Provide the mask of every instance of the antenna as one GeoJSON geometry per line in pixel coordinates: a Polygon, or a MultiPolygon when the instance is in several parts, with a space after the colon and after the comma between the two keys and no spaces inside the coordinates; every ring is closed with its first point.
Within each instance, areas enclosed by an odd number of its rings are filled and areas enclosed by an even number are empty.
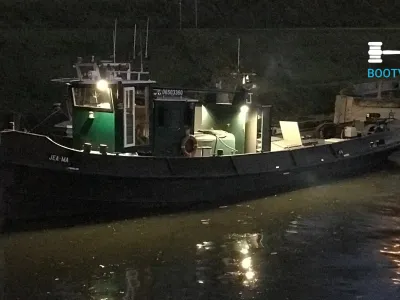
{"type": "Polygon", "coordinates": [[[149,27],[149,16],[147,19],[146,37],[145,46],[145,57],[147,60],[148,56],[148,43],[149,27]]]}
{"type": "Polygon", "coordinates": [[[238,38],[238,42],[237,57],[237,72],[239,75],[240,69],[240,38],[238,38]]]}
{"type": "Polygon", "coordinates": [[[115,19],[114,31],[113,36],[113,60],[115,64],[116,61],[116,43],[117,27],[117,19],[115,19]]]}
{"type": "Polygon", "coordinates": [[[179,0],[179,20],[180,30],[182,30],[182,0],[179,0]]]}
{"type": "Polygon", "coordinates": [[[195,0],[195,28],[199,27],[198,26],[198,13],[197,0],[195,0]]]}
{"type": "Polygon", "coordinates": [[[133,48],[133,58],[135,61],[136,57],[136,40],[137,30],[137,26],[135,23],[134,29],[134,33],[133,48]]]}
{"type": "Polygon", "coordinates": [[[141,68],[141,72],[143,72],[143,56],[142,41],[142,34],[140,31],[140,52],[141,68]]]}

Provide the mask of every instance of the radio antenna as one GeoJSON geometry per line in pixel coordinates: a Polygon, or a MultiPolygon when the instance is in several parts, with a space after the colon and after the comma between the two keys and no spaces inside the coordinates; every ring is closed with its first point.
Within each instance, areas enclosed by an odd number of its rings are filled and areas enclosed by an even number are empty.
{"type": "Polygon", "coordinates": [[[113,38],[113,60],[115,64],[116,61],[116,45],[117,29],[117,19],[115,19],[114,29],[113,38]]]}
{"type": "Polygon", "coordinates": [[[141,68],[141,72],[143,72],[143,55],[142,40],[142,34],[140,31],[140,52],[141,68]]]}
{"type": "Polygon", "coordinates": [[[149,28],[149,16],[147,19],[146,37],[145,46],[145,57],[147,60],[148,56],[148,44],[149,28]]]}
{"type": "Polygon", "coordinates": [[[239,75],[240,69],[240,38],[238,38],[238,42],[237,55],[237,72],[239,75]]]}
{"type": "Polygon", "coordinates": [[[136,57],[136,42],[137,30],[137,26],[135,23],[134,30],[133,45],[133,58],[135,61],[136,57]]]}
{"type": "Polygon", "coordinates": [[[198,26],[198,11],[197,0],[195,0],[195,26],[196,30],[198,26]]]}
{"type": "Polygon", "coordinates": [[[179,22],[180,30],[182,30],[182,0],[179,0],[179,22]]]}

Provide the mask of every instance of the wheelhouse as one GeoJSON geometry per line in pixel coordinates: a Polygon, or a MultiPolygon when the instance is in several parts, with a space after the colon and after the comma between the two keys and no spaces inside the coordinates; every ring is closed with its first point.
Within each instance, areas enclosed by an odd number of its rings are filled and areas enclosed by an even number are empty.
{"type": "Polygon", "coordinates": [[[200,156],[229,155],[270,151],[270,107],[255,106],[252,100],[252,93],[243,88],[238,91],[210,91],[175,89],[154,87],[155,81],[150,80],[148,72],[132,71],[130,63],[115,63],[107,61],[83,63],[81,59],[74,65],[79,78],[60,80],[67,83],[72,107],[72,147],[80,150],[123,155],[134,154],[160,156],[200,156]]]}
{"type": "Polygon", "coordinates": [[[104,61],[99,64],[95,62],[89,63],[78,62],[75,66],[79,78],[68,82],[69,88],[69,93],[73,106],[72,120],[73,136],[73,148],[81,149],[84,144],[90,144],[93,149],[98,149],[102,144],[109,152],[150,151],[151,135],[152,86],[155,82],[145,78],[148,72],[132,72],[130,64],[125,63],[121,64],[104,61]]]}

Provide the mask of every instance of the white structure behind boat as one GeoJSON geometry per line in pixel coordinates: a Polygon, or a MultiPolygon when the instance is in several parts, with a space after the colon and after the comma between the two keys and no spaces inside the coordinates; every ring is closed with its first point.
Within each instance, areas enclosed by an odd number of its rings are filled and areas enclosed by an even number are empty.
{"type": "Polygon", "coordinates": [[[353,85],[349,88],[342,89],[339,95],[336,96],[335,107],[334,122],[335,124],[346,123],[355,121],[366,122],[369,114],[380,114],[380,118],[385,118],[392,119],[399,115],[400,115],[400,79],[397,78],[392,80],[383,80],[367,82],[353,85]]]}
{"type": "Polygon", "coordinates": [[[368,98],[352,96],[342,95],[336,95],[335,108],[334,123],[338,124],[341,123],[346,123],[354,121],[359,121],[363,122],[367,121],[368,114],[379,114],[381,118],[395,118],[396,116],[400,116],[400,99],[388,99],[368,98]]]}

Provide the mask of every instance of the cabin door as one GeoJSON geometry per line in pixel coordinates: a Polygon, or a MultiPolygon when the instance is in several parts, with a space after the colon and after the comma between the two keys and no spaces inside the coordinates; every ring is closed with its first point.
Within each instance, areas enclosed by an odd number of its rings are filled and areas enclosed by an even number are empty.
{"type": "Polygon", "coordinates": [[[124,133],[124,147],[130,147],[135,145],[135,90],[134,86],[129,88],[124,88],[124,108],[123,119],[124,127],[123,125],[124,133]]]}

